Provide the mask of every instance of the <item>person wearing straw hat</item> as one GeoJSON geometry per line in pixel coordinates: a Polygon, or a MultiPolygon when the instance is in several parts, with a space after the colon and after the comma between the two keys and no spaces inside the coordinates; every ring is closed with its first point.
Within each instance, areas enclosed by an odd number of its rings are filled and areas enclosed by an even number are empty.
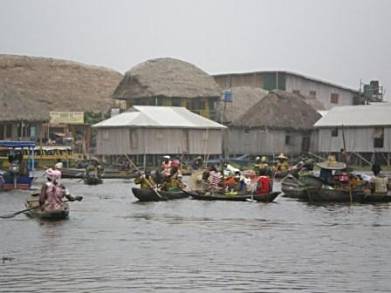
{"type": "Polygon", "coordinates": [[[325,183],[329,184],[333,184],[333,172],[337,171],[345,170],[347,166],[346,165],[345,163],[336,161],[336,157],[333,155],[329,155],[327,159],[327,160],[324,161],[317,164],[317,165],[320,169],[320,176],[319,176],[325,183]]]}
{"type": "Polygon", "coordinates": [[[281,152],[277,158],[278,160],[276,166],[276,171],[282,173],[287,172],[289,168],[288,157],[287,157],[282,153],[281,152]]]}

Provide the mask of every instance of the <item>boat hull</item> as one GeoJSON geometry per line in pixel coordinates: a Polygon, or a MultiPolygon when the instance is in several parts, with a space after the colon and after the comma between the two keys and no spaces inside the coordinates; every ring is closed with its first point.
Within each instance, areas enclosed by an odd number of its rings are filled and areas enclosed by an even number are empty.
{"type": "Polygon", "coordinates": [[[135,188],[135,186],[132,190],[132,191],[135,197],[140,201],[146,202],[153,201],[162,201],[180,199],[185,198],[189,196],[187,193],[181,191],[175,192],[158,191],[158,195],[154,190],[135,188]]]}
{"type": "Polygon", "coordinates": [[[104,181],[100,178],[94,177],[88,177],[84,178],[84,183],[88,185],[96,185],[104,183],[102,182],[104,181]]]}
{"type": "Polygon", "coordinates": [[[299,178],[299,179],[290,174],[282,179],[281,184],[281,189],[285,197],[297,198],[302,199],[308,199],[309,192],[315,192],[322,187],[323,183],[320,179],[314,176],[303,176],[299,178]]]}
{"type": "Polygon", "coordinates": [[[235,194],[211,193],[206,193],[194,191],[190,193],[189,193],[192,198],[198,200],[207,200],[211,201],[215,200],[232,201],[244,201],[255,200],[261,202],[271,202],[281,193],[279,192],[270,192],[272,193],[254,195],[248,194],[235,194]]]}
{"type": "Polygon", "coordinates": [[[33,181],[34,177],[24,176],[18,176],[18,174],[14,180],[14,176],[4,176],[3,178],[4,182],[0,187],[2,190],[7,191],[16,189],[25,190],[29,190],[33,181]]]}
{"type": "Polygon", "coordinates": [[[25,204],[26,208],[35,208],[25,213],[27,214],[26,215],[32,218],[36,218],[44,220],[52,221],[63,220],[69,217],[69,207],[68,203],[64,202],[61,207],[55,210],[42,210],[39,206],[39,204],[38,195],[32,195],[27,199],[25,204]]]}

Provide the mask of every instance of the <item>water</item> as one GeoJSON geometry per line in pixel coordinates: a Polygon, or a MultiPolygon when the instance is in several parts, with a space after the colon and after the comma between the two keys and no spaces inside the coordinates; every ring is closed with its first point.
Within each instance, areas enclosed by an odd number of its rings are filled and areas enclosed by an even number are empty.
{"type": "MultiPolygon", "coordinates": [[[[187,199],[167,202],[138,203],[130,191],[130,181],[118,180],[106,180],[103,186],[86,186],[76,180],[62,180],[74,194],[84,195],[84,201],[72,203],[69,220],[58,222],[42,222],[19,215],[11,219],[0,219],[0,257],[10,257],[15,259],[0,262],[0,292],[272,292],[391,292],[391,221],[390,204],[372,205],[331,205],[317,206],[282,197],[277,198],[275,203],[267,204],[248,202],[206,202],[187,199]]],[[[23,204],[28,192],[0,193],[0,214],[5,214],[23,209],[23,204]]]]}

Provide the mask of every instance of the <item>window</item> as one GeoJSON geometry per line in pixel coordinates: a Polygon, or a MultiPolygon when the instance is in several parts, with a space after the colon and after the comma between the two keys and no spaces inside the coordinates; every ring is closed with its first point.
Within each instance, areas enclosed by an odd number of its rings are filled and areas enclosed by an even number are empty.
{"type": "Polygon", "coordinates": [[[312,98],[316,98],[316,91],[311,90],[310,92],[309,90],[309,96],[312,98]]]}
{"type": "Polygon", "coordinates": [[[335,93],[332,93],[330,97],[330,103],[334,104],[338,104],[339,100],[339,94],[335,93]]]}
{"type": "Polygon", "coordinates": [[[331,136],[334,137],[338,137],[338,128],[335,128],[331,130],[331,136]]]}
{"type": "Polygon", "coordinates": [[[374,148],[383,148],[384,146],[384,128],[375,128],[374,131],[374,148]]]}
{"type": "Polygon", "coordinates": [[[292,141],[292,139],[290,135],[286,135],[285,138],[285,144],[287,145],[291,145],[292,141]]]}
{"type": "Polygon", "coordinates": [[[300,90],[293,90],[292,93],[296,94],[300,94],[300,90]]]}

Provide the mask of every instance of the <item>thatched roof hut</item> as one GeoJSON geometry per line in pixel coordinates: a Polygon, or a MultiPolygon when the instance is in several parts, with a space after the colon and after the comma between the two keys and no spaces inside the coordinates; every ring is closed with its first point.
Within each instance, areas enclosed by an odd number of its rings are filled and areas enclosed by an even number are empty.
{"type": "Polygon", "coordinates": [[[0,119],[9,119],[9,117],[21,115],[21,117],[35,119],[49,116],[47,111],[89,111],[98,112],[107,111],[110,107],[112,103],[111,96],[115,87],[117,86],[122,77],[120,73],[106,68],[81,64],[74,62],[49,58],[33,57],[0,54],[0,101],[2,106],[6,104],[8,111],[0,115],[0,119]]]}
{"type": "Polygon", "coordinates": [[[224,98],[223,95],[217,105],[216,110],[218,114],[217,119],[219,121],[226,124],[230,124],[231,122],[236,120],[249,110],[252,107],[263,99],[269,92],[263,89],[245,86],[240,87],[234,87],[230,89],[232,96],[232,102],[224,102],[224,98]]]}
{"type": "Polygon", "coordinates": [[[305,102],[303,96],[279,90],[273,90],[259,102],[232,123],[235,126],[249,128],[289,129],[294,130],[307,130],[312,129],[314,124],[321,116],[316,110],[305,102]]]}
{"type": "Polygon", "coordinates": [[[149,60],[136,66],[127,72],[122,80],[114,92],[113,98],[118,99],[130,99],[134,98],[155,97],[161,96],[166,97],[191,98],[204,97],[220,97],[221,91],[214,79],[205,72],[192,64],[179,60],[171,58],[160,58],[149,60]]]}

